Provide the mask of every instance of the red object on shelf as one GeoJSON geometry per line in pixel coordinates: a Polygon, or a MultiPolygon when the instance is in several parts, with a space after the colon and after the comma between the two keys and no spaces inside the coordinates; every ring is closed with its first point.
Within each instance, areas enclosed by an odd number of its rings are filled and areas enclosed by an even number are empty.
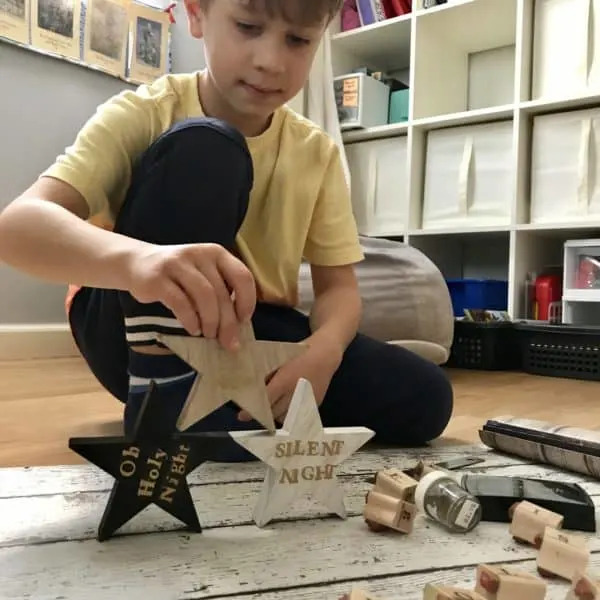
{"type": "Polygon", "coordinates": [[[548,321],[553,313],[552,308],[553,304],[561,301],[562,293],[562,277],[558,274],[542,274],[536,278],[535,287],[536,312],[535,317],[538,320],[548,321]]]}
{"type": "Polygon", "coordinates": [[[410,13],[412,9],[410,0],[382,0],[382,2],[387,18],[392,18],[404,15],[410,13]]]}
{"type": "Polygon", "coordinates": [[[576,287],[582,289],[596,288],[600,279],[600,261],[598,258],[590,256],[582,256],[580,259],[577,275],[576,287]]]}
{"type": "Polygon", "coordinates": [[[392,4],[394,4],[399,15],[406,14],[412,12],[412,0],[392,0],[392,4]]]}

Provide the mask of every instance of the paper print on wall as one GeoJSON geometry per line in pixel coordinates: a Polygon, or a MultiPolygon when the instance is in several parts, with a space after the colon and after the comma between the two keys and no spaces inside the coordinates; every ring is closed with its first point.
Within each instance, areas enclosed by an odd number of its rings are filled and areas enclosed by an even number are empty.
{"type": "Polygon", "coordinates": [[[30,4],[29,0],[0,0],[0,36],[22,44],[29,44],[29,20],[30,4]]]}
{"type": "Polygon", "coordinates": [[[168,13],[132,3],[131,10],[131,15],[133,34],[131,53],[131,65],[129,78],[135,81],[146,83],[152,82],[167,72],[168,43],[170,22],[168,13]]]}
{"type": "Polygon", "coordinates": [[[127,47],[129,31],[129,11],[130,3],[126,0],[90,0],[87,10],[85,32],[84,62],[90,65],[96,66],[116,76],[125,77],[127,62],[127,47]]]}
{"type": "Polygon", "coordinates": [[[32,0],[31,44],[36,48],[44,51],[53,53],[76,60],[80,60],[80,32],[81,6],[79,1],[71,0],[32,0]]]}

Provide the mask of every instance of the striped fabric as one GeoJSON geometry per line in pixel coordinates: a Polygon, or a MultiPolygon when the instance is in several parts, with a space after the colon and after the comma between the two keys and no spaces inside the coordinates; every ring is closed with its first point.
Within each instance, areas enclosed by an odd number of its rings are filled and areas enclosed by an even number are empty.
{"type": "Polygon", "coordinates": [[[158,334],[173,335],[187,335],[183,326],[177,319],[160,316],[148,315],[144,316],[126,317],[124,321],[125,325],[127,341],[130,347],[133,347],[152,344],[162,345],[156,339],[158,334]]]}

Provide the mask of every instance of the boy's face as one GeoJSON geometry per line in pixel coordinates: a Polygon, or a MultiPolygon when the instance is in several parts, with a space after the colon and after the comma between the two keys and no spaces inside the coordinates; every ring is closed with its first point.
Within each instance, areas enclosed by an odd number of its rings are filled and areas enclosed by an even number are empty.
{"type": "MultiPolygon", "coordinates": [[[[304,25],[290,23],[278,16],[272,17],[263,10],[251,10],[243,0],[214,0],[203,10],[196,0],[185,0],[192,36],[204,39],[206,61],[212,84],[221,98],[239,115],[251,118],[266,119],[279,107],[293,98],[304,86],[310,71],[313,59],[327,24],[325,19],[320,23],[304,25]]],[[[288,3],[296,0],[281,0],[288,3]]]]}

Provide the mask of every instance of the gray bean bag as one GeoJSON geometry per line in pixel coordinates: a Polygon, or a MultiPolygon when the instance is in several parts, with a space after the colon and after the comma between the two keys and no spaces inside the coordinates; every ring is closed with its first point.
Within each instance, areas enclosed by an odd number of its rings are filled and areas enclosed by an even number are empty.
{"type": "MultiPolygon", "coordinates": [[[[454,322],[450,296],[444,278],[434,263],[417,249],[403,243],[361,236],[361,243],[366,259],[356,266],[363,303],[363,311],[360,332],[383,341],[400,345],[437,364],[444,364],[448,359],[452,342],[454,322]]],[[[299,310],[305,314],[309,313],[314,298],[309,264],[302,264],[299,283],[299,310]]]]}

